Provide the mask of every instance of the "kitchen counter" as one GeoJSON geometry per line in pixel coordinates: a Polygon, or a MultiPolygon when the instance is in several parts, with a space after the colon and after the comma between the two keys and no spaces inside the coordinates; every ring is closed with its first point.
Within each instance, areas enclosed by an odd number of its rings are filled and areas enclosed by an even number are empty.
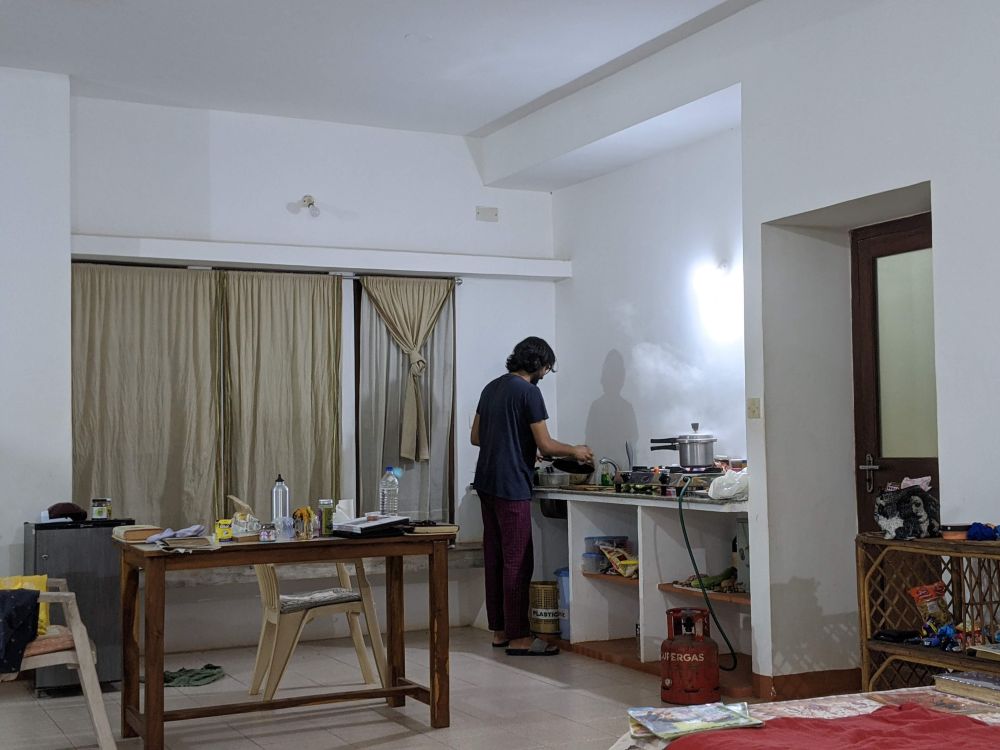
{"type": "MultiPolygon", "coordinates": [[[[641,507],[676,509],[679,504],[677,498],[645,494],[621,493],[615,492],[612,488],[593,485],[579,485],[553,488],[535,487],[533,495],[537,498],[545,497],[575,502],[584,502],[608,504],[618,504],[641,507]]],[[[695,497],[685,496],[683,503],[684,510],[730,513],[746,512],[748,508],[748,501],[716,500],[706,497],[695,497]]]]}

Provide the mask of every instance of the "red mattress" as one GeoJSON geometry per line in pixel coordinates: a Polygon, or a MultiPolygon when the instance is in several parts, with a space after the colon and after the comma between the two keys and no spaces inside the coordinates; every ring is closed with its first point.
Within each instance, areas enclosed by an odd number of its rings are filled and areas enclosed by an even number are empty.
{"type": "Polygon", "coordinates": [[[1000,746],[1000,726],[991,726],[968,716],[940,712],[910,703],[897,706],[886,706],[866,715],[832,719],[796,718],[777,718],[768,720],[763,728],[719,730],[695,734],[675,740],[669,746],[669,750],[940,750],[947,748],[962,750],[997,750],[1000,746]]]}

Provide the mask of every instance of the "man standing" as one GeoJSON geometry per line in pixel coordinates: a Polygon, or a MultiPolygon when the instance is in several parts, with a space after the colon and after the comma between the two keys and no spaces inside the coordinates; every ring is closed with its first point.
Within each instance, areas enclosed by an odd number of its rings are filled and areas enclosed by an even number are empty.
{"type": "Polygon", "coordinates": [[[489,625],[493,633],[493,647],[505,647],[508,655],[552,655],[559,652],[557,648],[531,636],[528,622],[529,586],[533,571],[533,547],[531,535],[531,514],[532,476],[537,453],[555,457],[571,457],[582,462],[593,462],[592,450],[585,445],[568,445],[550,437],[546,424],[548,415],[537,383],[555,367],[555,354],[547,342],[537,337],[529,337],[517,344],[506,362],[507,373],[490,382],[482,391],[471,433],[471,443],[481,447],[473,485],[480,497],[483,515],[486,600],[489,625]]]}

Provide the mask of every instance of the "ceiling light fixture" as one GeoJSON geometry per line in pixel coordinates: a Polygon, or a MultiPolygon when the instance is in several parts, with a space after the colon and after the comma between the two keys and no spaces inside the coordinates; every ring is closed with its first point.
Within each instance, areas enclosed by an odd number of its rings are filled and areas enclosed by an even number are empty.
{"type": "Polygon", "coordinates": [[[286,208],[290,213],[297,214],[303,209],[307,209],[309,213],[312,217],[318,217],[320,214],[320,209],[313,196],[306,194],[299,200],[287,204],[286,208]]]}

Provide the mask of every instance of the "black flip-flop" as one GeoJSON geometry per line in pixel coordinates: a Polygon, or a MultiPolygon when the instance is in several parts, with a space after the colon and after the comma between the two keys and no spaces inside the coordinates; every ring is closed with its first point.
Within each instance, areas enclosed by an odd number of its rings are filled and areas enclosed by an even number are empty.
{"type": "Polygon", "coordinates": [[[560,651],[558,647],[547,643],[546,641],[536,638],[530,646],[526,648],[506,648],[506,654],[512,656],[548,656],[557,655],[560,651]]]}
{"type": "Polygon", "coordinates": [[[509,646],[510,642],[509,639],[501,642],[494,642],[491,644],[493,648],[505,648],[509,646]]]}

